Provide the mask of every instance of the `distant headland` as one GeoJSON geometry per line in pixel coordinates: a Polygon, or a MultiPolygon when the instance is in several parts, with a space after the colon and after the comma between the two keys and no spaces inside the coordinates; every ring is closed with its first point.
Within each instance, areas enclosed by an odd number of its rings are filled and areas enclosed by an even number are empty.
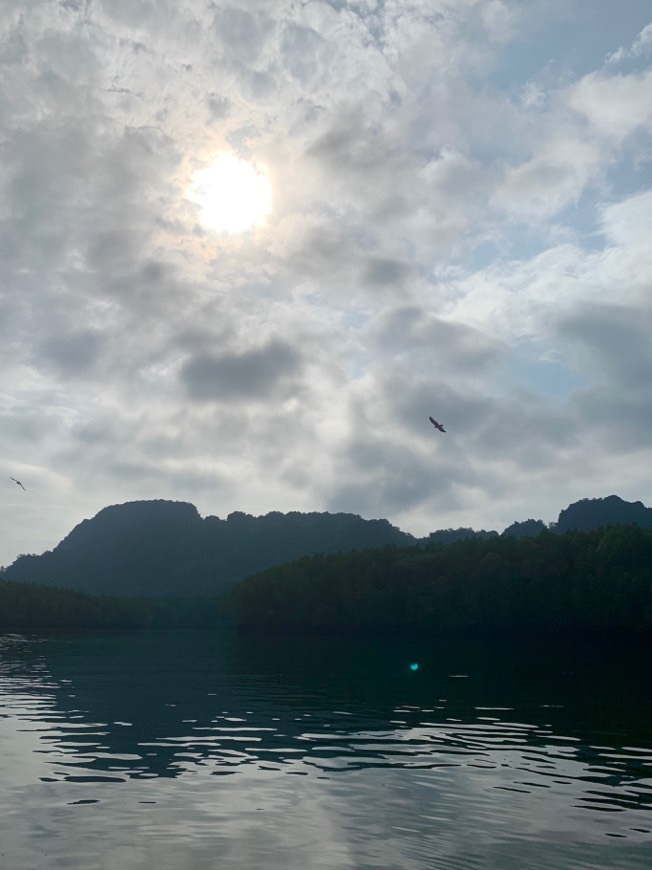
{"type": "Polygon", "coordinates": [[[423,547],[471,539],[534,536],[545,530],[560,534],[573,529],[586,531],[605,526],[634,523],[643,528],[652,528],[652,508],[611,495],[605,498],[583,499],[562,510],[554,524],[532,519],[513,523],[501,533],[467,528],[439,530],[419,539],[381,519],[366,520],[352,513],[273,512],[257,517],[237,511],[223,519],[213,516],[202,518],[191,503],[160,500],[129,502],[104,508],[96,516],[80,523],[52,550],[39,555],[22,555],[0,574],[1,579],[63,587],[87,593],[118,596],[179,597],[219,596],[242,579],[258,572],[314,554],[324,555],[377,548],[423,547]]]}

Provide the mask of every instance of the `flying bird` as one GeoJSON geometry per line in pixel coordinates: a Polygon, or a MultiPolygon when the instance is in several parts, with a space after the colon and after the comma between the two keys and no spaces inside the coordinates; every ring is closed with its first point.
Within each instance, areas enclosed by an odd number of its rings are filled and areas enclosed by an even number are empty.
{"type": "Polygon", "coordinates": [[[18,485],[26,491],[25,487],[23,485],[20,481],[10,476],[11,481],[12,480],[18,485]]]}
{"type": "Polygon", "coordinates": [[[429,419],[435,428],[442,432],[446,432],[442,424],[441,424],[436,421],[430,416],[429,419]]]}

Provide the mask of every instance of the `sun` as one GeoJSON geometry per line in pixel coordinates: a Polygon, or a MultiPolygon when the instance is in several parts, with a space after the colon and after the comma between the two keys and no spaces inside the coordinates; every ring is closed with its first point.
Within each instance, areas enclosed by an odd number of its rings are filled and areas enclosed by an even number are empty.
{"type": "Polygon", "coordinates": [[[268,174],[265,168],[226,152],[220,154],[207,168],[200,170],[193,175],[190,198],[201,208],[201,221],[204,227],[213,231],[223,233],[237,233],[246,231],[262,223],[270,212],[272,200],[272,189],[268,174]]]}

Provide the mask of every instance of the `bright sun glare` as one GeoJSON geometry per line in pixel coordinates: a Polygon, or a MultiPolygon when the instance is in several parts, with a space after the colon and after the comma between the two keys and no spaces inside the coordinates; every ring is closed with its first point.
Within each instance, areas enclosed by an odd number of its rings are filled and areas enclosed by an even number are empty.
{"type": "Polygon", "coordinates": [[[217,232],[236,233],[248,230],[263,222],[271,209],[272,193],[271,185],[266,171],[262,168],[228,153],[221,153],[206,169],[198,171],[193,177],[191,199],[200,206],[202,223],[206,228],[217,232]]]}

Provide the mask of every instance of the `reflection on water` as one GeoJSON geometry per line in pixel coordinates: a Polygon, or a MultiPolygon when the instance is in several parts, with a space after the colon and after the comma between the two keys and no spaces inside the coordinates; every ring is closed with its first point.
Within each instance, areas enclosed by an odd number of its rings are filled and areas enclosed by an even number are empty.
{"type": "Polygon", "coordinates": [[[538,867],[647,867],[652,825],[652,704],[648,690],[649,663],[634,648],[392,640],[218,636],[200,631],[42,637],[0,636],[0,865],[12,867],[362,867],[538,867]]]}

